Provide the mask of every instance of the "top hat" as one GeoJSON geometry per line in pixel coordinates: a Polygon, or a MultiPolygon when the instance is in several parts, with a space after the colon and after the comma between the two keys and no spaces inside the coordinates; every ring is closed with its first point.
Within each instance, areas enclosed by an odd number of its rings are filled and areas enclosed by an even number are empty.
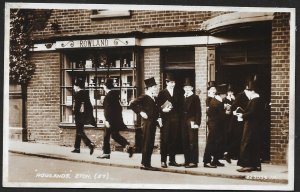
{"type": "Polygon", "coordinates": [[[173,74],[171,73],[167,73],[166,76],[166,81],[175,81],[175,78],[173,74]]]}
{"type": "Polygon", "coordinates": [[[208,90],[212,87],[216,87],[215,82],[216,81],[209,81],[207,86],[207,90],[208,90]]]}
{"type": "Polygon", "coordinates": [[[144,80],[145,86],[146,87],[151,87],[155,85],[157,85],[155,81],[154,77],[152,77],[144,80]]]}
{"type": "Polygon", "coordinates": [[[188,76],[186,79],[185,77],[184,86],[193,86],[190,78],[188,76]]]}
{"type": "Polygon", "coordinates": [[[82,90],[85,86],[85,79],[82,77],[78,77],[75,82],[74,85],[80,87],[82,90]]]}
{"type": "Polygon", "coordinates": [[[227,92],[227,85],[225,84],[221,84],[217,86],[217,90],[216,94],[219,94],[217,95],[222,94],[226,94],[227,92]]]}
{"type": "Polygon", "coordinates": [[[108,89],[112,89],[114,87],[113,83],[113,79],[109,78],[107,78],[105,83],[104,84],[108,89]]]}

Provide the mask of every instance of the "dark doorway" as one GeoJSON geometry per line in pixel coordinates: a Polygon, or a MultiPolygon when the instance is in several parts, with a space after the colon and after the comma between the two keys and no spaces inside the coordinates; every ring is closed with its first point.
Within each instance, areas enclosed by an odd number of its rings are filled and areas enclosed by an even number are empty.
{"type": "Polygon", "coordinates": [[[262,152],[262,160],[266,161],[270,161],[270,108],[271,84],[271,67],[270,52],[270,48],[267,43],[249,44],[245,45],[233,45],[221,47],[217,48],[216,73],[216,80],[217,84],[225,83],[233,86],[235,94],[244,91],[246,81],[250,78],[255,78],[258,83],[260,97],[263,99],[265,110],[264,134],[262,152]]]}

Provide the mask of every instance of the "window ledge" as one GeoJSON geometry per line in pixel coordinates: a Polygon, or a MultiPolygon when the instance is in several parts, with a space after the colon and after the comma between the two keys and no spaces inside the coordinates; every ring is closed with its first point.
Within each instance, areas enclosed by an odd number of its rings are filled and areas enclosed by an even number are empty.
{"type": "Polygon", "coordinates": [[[129,10],[124,10],[126,11],[98,11],[98,13],[96,14],[91,15],[90,18],[93,19],[109,18],[120,17],[129,17],[131,14],[129,10]]]}

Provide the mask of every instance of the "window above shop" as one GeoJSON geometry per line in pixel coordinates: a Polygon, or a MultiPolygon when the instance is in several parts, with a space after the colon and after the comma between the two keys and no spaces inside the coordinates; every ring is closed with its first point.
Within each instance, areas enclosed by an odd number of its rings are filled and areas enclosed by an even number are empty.
{"type": "Polygon", "coordinates": [[[195,67],[195,51],[194,47],[170,47],[168,48],[163,48],[162,51],[163,56],[162,57],[164,65],[164,69],[194,69],[195,67]]]}
{"type": "Polygon", "coordinates": [[[89,17],[92,19],[102,19],[107,18],[124,17],[130,17],[131,15],[131,14],[130,10],[107,10],[101,9],[99,10],[92,10],[92,15],[89,17]]]}
{"type": "Polygon", "coordinates": [[[263,64],[265,65],[270,64],[271,60],[270,59],[270,52],[271,54],[270,46],[268,43],[262,42],[257,42],[255,43],[244,44],[238,45],[229,45],[221,46],[219,49],[219,54],[220,64],[223,65],[240,65],[259,64],[263,64]]]}

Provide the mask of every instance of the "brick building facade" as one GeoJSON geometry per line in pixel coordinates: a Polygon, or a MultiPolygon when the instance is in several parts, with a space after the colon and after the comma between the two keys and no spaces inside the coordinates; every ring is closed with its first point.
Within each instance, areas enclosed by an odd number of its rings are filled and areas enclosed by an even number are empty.
{"type": "MultiPolygon", "coordinates": [[[[34,31],[32,34],[35,44],[32,54],[32,60],[36,65],[36,71],[28,87],[27,118],[28,122],[29,140],[44,143],[52,143],[69,146],[73,145],[75,138],[75,125],[62,125],[62,112],[61,108],[62,94],[62,60],[66,51],[85,49],[81,47],[61,47],[62,42],[97,39],[131,38],[135,39],[135,44],[130,46],[138,49],[137,70],[138,94],[142,94],[143,79],[153,76],[163,89],[165,73],[174,70],[164,59],[165,51],[177,47],[194,51],[192,65],[187,60],[187,67],[180,71],[190,71],[182,75],[193,73],[196,91],[201,90],[200,96],[202,108],[202,123],[199,132],[199,145],[200,155],[203,154],[206,138],[206,109],[205,102],[207,95],[206,87],[208,81],[213,80],[218,82],[229,81],[225,76],[231,76],[223,72],[232,67],[241,67],[245,64],[258,66],[269,65],[266,70],[270,75],[270,90],[267,101],[271,103],[270,108],[269,126],[266,137],[266,152],[272,163],[287,164],[288,129],[289,91],[290,49],[289,35],[290,23],[290,13],[254,13],[256,14],[229,12],[191,11],[150,11],[134,10],[123,13],[117,17],[104,17],[102,13],[108,14],[112,12],[99,12],[91,10],[63,10],[55,9],[49,10],[49,17],[45,20],[44,27],[34,31]],[[228,50],[245,50],[254,55],[241,63],[234,61],[228,64],[224,58],[232,59],[234,55],[228,55],[228,50]],[[268,53],[266,58],[255,57],[255,52],[252,46],[253,42],[263,43],[267,48],[263,51],[268,53]],[[260,29],[264,32],[258,35],[248,35],[260,29]],[[257,63],[247,63],[252,60],[257,63]],[[259,59],[263,60],[261,65],[259,59]],[[270,52],[267,47],[271,47],[270,52]]],[[[103,127],[94,128],[86,127],[86,134],[101,148],[102,142],[103,127]]],[[[132,130],[121,133],[134,144],[136,133],[132,130]]],[[[159,130],[157,132],[155,144],[159,150],[159,130]]],[[[101,50],[110,49],[115,49],[111,47],[101,47],[101,50]]]]}

